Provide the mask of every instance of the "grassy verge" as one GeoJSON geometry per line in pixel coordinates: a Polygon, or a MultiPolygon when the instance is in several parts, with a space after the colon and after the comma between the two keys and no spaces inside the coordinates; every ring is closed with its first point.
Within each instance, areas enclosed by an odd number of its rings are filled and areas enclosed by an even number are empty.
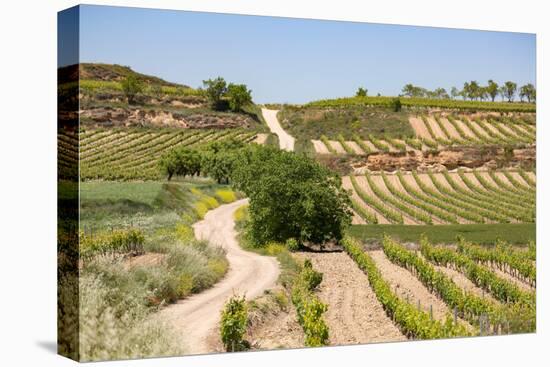
{"type": "Polygon", "coordinates": [[[459,235],[468,241],[480,244],[494,244],[497,239],[505,241],[512,244],[527,244],[531,241],[535,241],[536,231],[535,223],[505,224],[476,224],[442,225],[423,226],[407,225],[353,225],[348,232],[351,236],[361,240],[377,240],[381,241],[386,234],[398,241],[403,242],[419,242],[421,235],[425,234],[431,243],[456,243],[456,237],[459,235]]]}
{"type": "Polygon", "coordinates": [[[177,182],[81,182],[81,246],[88,243],[88,256],[82,259],[80,284],[81,298],[80,306],[81,358],[87,361],[179,354],[183,352],[170,326],[157,322],[151,323],[150,315],[165,305],[210,287],[225,275],[229,266],[223,249],[195,239],[191,224],[202,218],[207,211],[218,206],[222,203],[234,201],[237,197],[229,188],[206,180],[186,180],[177,182]],[[134,257],[140,253],[143,257],[134,257]],[[139,242],[138,248],[134,242],[139,242]]]}

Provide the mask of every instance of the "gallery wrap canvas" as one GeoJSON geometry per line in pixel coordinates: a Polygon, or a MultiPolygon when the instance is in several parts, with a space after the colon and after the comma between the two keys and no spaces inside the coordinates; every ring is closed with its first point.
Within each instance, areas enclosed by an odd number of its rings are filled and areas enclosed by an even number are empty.
{"type": "Polygon", "coordinates": [[[106,6],[80,5],[58,13],[58,353],[77,361],[95,361],[426,340],[502,336],[536,332],[536,36],[532,34],[106,6]]]}

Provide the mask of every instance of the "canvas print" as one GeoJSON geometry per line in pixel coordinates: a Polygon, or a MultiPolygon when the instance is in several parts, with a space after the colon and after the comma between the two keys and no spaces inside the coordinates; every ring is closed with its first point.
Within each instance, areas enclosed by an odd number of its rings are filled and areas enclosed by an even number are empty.
{"type": "Polygon", "coordinates": [[[90,361],[490,336],[536,332],[536,36],[532,34],[101,6],[80,5],[58,13],[58,353],[78,361],[90,361]]]}

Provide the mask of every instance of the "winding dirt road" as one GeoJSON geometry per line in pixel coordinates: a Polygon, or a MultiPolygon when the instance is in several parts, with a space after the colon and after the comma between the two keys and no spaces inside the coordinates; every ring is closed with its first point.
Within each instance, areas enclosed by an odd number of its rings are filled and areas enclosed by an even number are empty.
{"type": "Polygon", "coordinates": [[[236,209],[245,204],[248,200],[244,199],[230,204],[223,205],[207,213],[204,220],[197,222],[193,226],[197,238],[207,240],[213,245],[223,247],[227,252],[227,258],[230,264],[228,273],[224,278],[210,289],[173,304],[160,311],[159,315],[163,321],[169,322],[178,333],[185,347],[185,354],[199,354],[211,352],[207,340],[208,336],[216,332],[220,318],[220,313],[226,301],[234,294],[240,295],[245,294],[248,300],[254,298],[262,294],[264,290],[271,288],[275,285],[280,272],[278,261],[274,258],[255,254],[241,249],[236,238],[233,215],[236,209]]]}
{"type": "Polygon", "coordinates": [[[276,134],[278,136],[279,140],[280,149],[290,151],[294,151],[294,145],[295,139],[284,130],[281,126],[277,118],[278,110],[273,110],[262,108],[262,114],[266,122],[272,133],[276,134]]]}

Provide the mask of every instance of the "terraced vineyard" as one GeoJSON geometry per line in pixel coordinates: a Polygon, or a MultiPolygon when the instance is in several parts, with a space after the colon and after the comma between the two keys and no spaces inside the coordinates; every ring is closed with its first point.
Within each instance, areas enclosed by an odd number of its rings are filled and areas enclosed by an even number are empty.
{"type": "MultiPolygon", "coordinates": [[[[243,129],[112,129],[105,130],[98,129],[80,131],[80,175],[83,180],[97,179],[112,180],[153,180],[162,178],[158,166],[158,161],[162,154],[168,150],[178,146],[195,147],[210,142],[233,138],[245,142],[251,142],[257,140],[258,134],[254,131],[243,129]]],[[[60,145],[59,162],[60,174],[68,170],[75,169],[79,155],[75,148],[77,144],[75,133],[65,133],[58,134],[58,140],[60,145]]]]}
{"type": "MultiPolygon", "coordinates": [[[[348,238],[343,241],[345,251],[368,276],[369,284],[386,313],[407,337],[417,339],[429,339],[445,337],[532,332],[536,330],[536,315],[535,286],[521,270],[535,247],[534,243],[528,246],[528,250],[513,248],[504,244],[494,247],[484,247],[462,242],[458,249],[431,245],[426,238],[422,238],[418,248],[408,248],[385,236],[380,249],[366,250],[360,242],[348,238]],[[509,255],[502,256],[503,245],[509,255]],[[500,262],[489,260],[499,258],[500,262]]],[[[530,272],[535,268],[531,261],[530,272]]]]}
{"type": "Polygon", "coordinates": [[[343,178],[343,187],[351,192],[353,207],[355,212],[354,223],[359,224],[371,223],[386,224],[406,224],[417,225],[430,224],[531,223],[535,221],[535,204],[536,198],[535,173],[530,171],[514,170],[495,171],[477,170],[469,171],[459,170],[455,172],[430,173],[404,172],[398,171],[394,174],[383,173],[368,173],[363,176],[349,176],[343,178]]]}
{"type": "Polygon", "coordinates": [[[488,115],[473,118],[461,115],[435,115],[428,115],[410,116],[409,121],[415,132],[416,138],[397,139],[386,136],[379,138],[370,134],[366,140],[354,135],[352,140],[346,140],[341,136],[331,137],[321,136],[320,140],[311,140],[316,152],[320,154],[338,154],[367,155],[372,153],[439,150],[454,146],[475,146],[492,145],[517,147],[535,145],[536,131],[534,117],[529,115],[523,115],[519,117],[515,117],[488,115]]]}

